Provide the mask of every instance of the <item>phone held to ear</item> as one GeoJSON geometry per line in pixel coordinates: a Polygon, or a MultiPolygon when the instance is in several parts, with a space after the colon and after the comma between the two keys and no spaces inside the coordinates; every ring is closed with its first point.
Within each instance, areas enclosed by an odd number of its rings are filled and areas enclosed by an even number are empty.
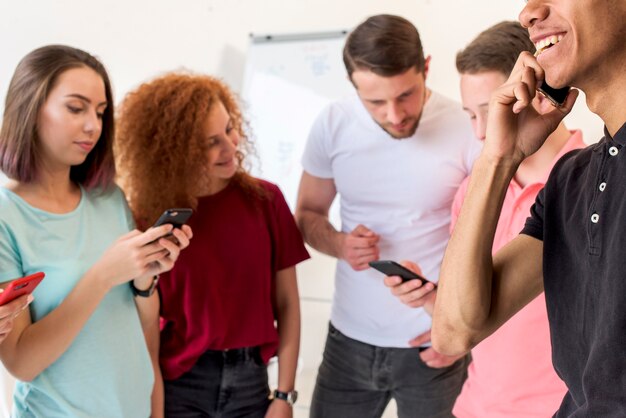
{"type": "Polygon", "coordinates": [[[539,86],[536,90],[540,93],[550,101],[554,106],[559,107],[563,106],[570,90],[569,86],[557,89],[550,86],[544,81],[539,86]]]}
{"type": "Polygon", "coordinates": [[[400,276],[403,282],[416,279],[421,281],[423,286],[430,281],[408,269],[396,262],[391,260],[376,260],[368,263],[371,267],[388,276],[400,276]]]}
{"type": "Polygon", "coordinates": [[[42,281],[45,276],[44,272],[39,272],[13,280],[0,294],[0,307],[23,295],[32,293],[38,284],[42,281]]]}

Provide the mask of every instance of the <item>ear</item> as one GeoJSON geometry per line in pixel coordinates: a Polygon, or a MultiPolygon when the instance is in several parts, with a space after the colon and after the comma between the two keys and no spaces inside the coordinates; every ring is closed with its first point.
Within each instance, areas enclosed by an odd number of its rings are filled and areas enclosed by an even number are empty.
{"type": "Polygon", "coordinates": [[[431,60],[431,56],[429,55],[428,55],[425,60],[424,71],[424,78],[426,81],[429,70],[429,65],[431,60]]]}

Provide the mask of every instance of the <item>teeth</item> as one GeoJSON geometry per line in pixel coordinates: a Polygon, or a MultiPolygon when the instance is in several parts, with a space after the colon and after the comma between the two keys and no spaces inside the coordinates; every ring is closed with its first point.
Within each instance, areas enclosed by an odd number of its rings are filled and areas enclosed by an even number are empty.
{"type": "Polygon", "coordinates": [[[552,35],[541,40],[535,44],[536,52],[537,50],[536,55],[538,55],[547,49],[549,46],[554,45],[561,41],[563,37],[562,35],[552,35]]]}

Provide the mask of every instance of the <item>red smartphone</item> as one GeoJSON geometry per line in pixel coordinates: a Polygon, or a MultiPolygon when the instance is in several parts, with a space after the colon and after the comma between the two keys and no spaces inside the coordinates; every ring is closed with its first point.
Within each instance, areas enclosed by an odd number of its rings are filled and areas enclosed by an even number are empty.
{"type": "Polygon", "coordinates": [[[39,272],[13,280],[0,294],[0,306],[10,302],[15,299],[23,295],[32,293],[37,285],[42,281],[45,276],[44,272],[39,272]]]}
{"type": "Polygon", "coordinates": [[[430,281],[408,269],[396,262],[391,260],[379,260],[375,261],[372,261],[368,263],[371,267],[375,269],[388,276],[400,276],[403,282],[416,279],[421,281],[423,285],[430,282],[430,281]]]}

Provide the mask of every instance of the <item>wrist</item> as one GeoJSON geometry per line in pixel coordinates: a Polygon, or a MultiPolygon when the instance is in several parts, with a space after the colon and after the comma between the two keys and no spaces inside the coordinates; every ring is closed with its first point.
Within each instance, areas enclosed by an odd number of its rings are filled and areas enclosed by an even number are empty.
{"type": "Polygon", "coordinates": [[[294,390],[288,391],[282,391],[278,389],[273,391],[272,398],[274,400],[278,400],[282,402],[286,402],[289,406],[293,406],[297,400],[298,396],[298,392],[294,390]]]}
{"type": "Polygon", "coordinates": [[[143,277],[135,279],[129,282],[130,287],[132,292],[134,296],[137,296],[147,298],[151,297],[154,293],[159,280],[158,274],[153,276],[143,277]]]}

